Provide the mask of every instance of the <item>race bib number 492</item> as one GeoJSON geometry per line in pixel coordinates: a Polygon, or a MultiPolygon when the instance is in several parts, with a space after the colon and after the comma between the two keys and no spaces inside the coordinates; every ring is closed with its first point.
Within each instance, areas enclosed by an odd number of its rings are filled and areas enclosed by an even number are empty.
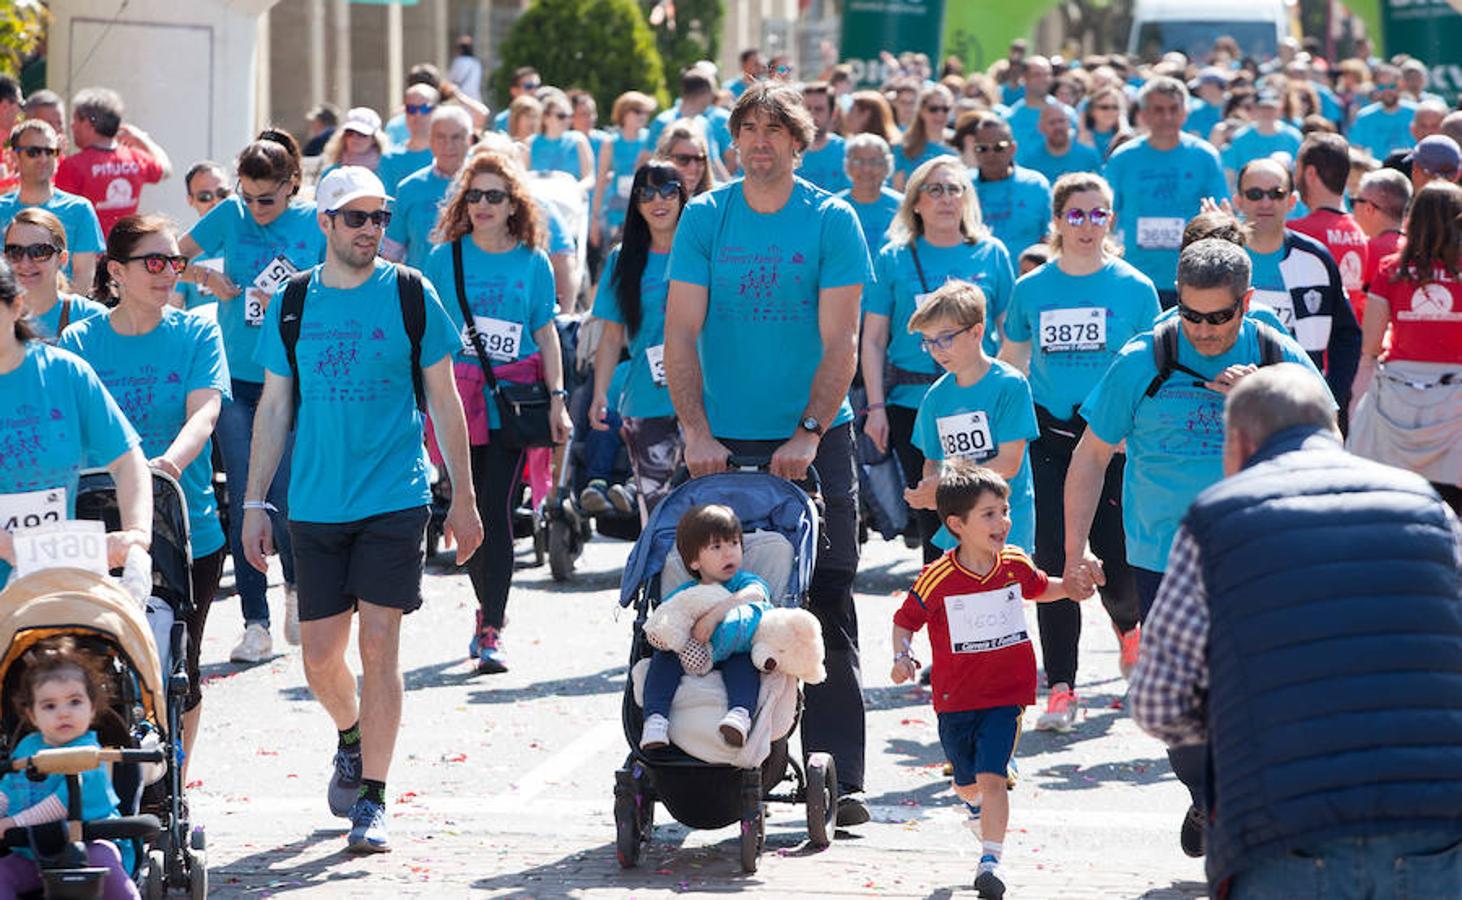
{"type": "Polygon", "coordinates": [[[995,455],[996,450],[987,415],[983,410],[938,417],[937,424],[940,444],[945,458],[968,458],[979,460],[995,455]]]}
{"type": "Polygon", "coordinates": [[[33,528],[57,524],[65,520],[67,516],[67,497],[65,488],[52,488],[28,492],[0,495],[0,529],[11,532],[27,528],[33,528]]]}

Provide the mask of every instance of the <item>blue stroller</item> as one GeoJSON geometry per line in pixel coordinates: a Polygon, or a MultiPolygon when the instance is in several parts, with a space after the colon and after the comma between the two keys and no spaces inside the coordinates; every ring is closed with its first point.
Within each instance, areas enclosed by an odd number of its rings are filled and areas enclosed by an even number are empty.
{"type": "MultiPolygon", "coordinates": [[[[743,871],[755,873],[765,841],[765,802],[805,804],[809,839],[816,846],[826,846],[833,837],[838,783],[833,759],[826,753],[810,753],[804,766],[788,753],[788,738],[800,719],[801,694],[798,686],[795,715],[785,733],[774,733],[769,754],[756,768],[706,762],[673,745],[661,750],[640,750],[643,715],[631,678],[627,680],[622,706],[622,723],[630,751],[623,767],[616,772],[614,808],[617,858],[623,868],[635,867],[651,833],[657,800],[678,822],[695,829],[714,829],[741,822],[740,859],[743,871]],[[792,789],[778,794],[775,790],[789,780],[792,789]]],[[[693,505],[719,503],[734,508],[748,536],[747,567],[766,577],[754,561],[750,541],[756,536],[791,545],[791,567],[782,584],[769,578],[776,604],[786,606],[805,605],[820,535],[819,510],[806,491],[786,480],[748,467],[684,482],[656,507],[629,556],[621,587],[620,605],[635,608],[629,668],[654,653],[643,632],[648,616],[672,584],[661,585],[663,572],[680,564],[674,548],[676,525],[683,514],[693,505]]]]}

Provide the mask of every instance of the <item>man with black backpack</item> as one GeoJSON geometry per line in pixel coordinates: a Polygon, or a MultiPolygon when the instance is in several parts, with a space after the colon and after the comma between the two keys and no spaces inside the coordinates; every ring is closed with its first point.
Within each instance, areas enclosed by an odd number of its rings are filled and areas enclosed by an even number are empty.
{"type": "Polygon", "coordinates": [[[267,374],[255,421],[251,465],[244,503],[243,542],[250,562],[263,571],[272,548],[266,494],[293,420],[296,426],[289,513],[298,587],[302,661],[309,686],[334,721],[340,737],[327,797],[332,813],[352,820],[347,849],[357,852],[387,852],[385,782],[399,726],[403,687],[398,662],[401,618],[420,606],[425,530],[429,517],[430,485],[423,441],[423,417],[429,408],[454,490],[445,532],[456,538],[460,566],[483,539],[470,473],[466,424],[453,376],[451,356],[461,339],[431,284],[414,270],[376,258],[390,214],[383,183],[367,168],[347,166],[328,174],[317,189],[318,223],[326,238],[326,262],[292,277],[269,303],[255,357],[267,374]],[[352,619],[357,611],[363,679],[358,701],[355,677],[345,659],[352,619]]]}
{"type": "MultiPolygon", "coordinates": [[[[1177,268],[1178,303],[1174,314],[1160,316],[1152,332],[1139,335],[1125,345],[1079,410],[1089,426],[1073,453],[1065,489],[1065,579],[1075,597],[1087,596],[1104,581],[1100,563],[1085,547],[1109,462],[1121,444],[1126,444],[1123,509],[1127,557],[1135,578],[1142,617],[1150,610],[1167,565],[1169,550],[1183,515],[1199,492],[1223,478],[1224,400],[1231,388],[1260,367],[1284,361],[1299,363],[1325,383],[1306,352],[1287,334],[1244,314],[1252,296],[1250,258],[1240,246],[1212,237],[1184,247],[1177,268]]],[[[1203,747],[1197,745],[1169,750],[1175,773],[1191,790],[1194,802],[1183,827],[1183,849],[1192,856],[1202,855],[1203,747]]]]}

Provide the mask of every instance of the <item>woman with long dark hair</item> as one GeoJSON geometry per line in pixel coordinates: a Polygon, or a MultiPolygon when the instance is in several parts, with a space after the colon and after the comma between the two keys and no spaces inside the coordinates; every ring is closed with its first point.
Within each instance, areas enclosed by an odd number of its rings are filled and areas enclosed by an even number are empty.
{"type": "MultiPolygon", "coordinates": [[[[490,151],[471,156],[447,197],[432,239],[439,244],[428,257],[424,273],[438,286],[449,315],[467,338],[463,305],[467,305],[497,381],[516,383],[544,382],[552,393],[550,420],[555,443],[566,443],[571,427],[565,407],[562,356],[554,319],[555,295],[552,267],[545,251],[546,231],[538,205],[531,195],[523,168],[508,154],[490,151]]],[[[485,539],[466,565],[480,606],[469,650],[479,672],[493,674],[508,671],[500,643],[513,570],[512,508],[523,467],[524,450],[507,446],[496,404],[486,394],[486,376],[469,339],[453,364],[468,420],[473,478],[485,539]]]]}
{"type": "Polygon", "coordinates": [[[595,356],[595,384],[589,423],[597,430],[609,429],[616,414],[624,421],[621,430],[636,479],[643,517],[648,515],[669,490],[671,477],[680,464],[683,446],[666,382],[663,362],[665,307],[668,288],[666,269],[675,231],[690,194],[677,168],[663,162],[648,162],[635,173],[622,244],[611,253],[595,300],[593,315],[606,323],[595,356]],[[609,386],[626,347],[629,353],[623,391],[616,410],[609,409],[609,386]]]}

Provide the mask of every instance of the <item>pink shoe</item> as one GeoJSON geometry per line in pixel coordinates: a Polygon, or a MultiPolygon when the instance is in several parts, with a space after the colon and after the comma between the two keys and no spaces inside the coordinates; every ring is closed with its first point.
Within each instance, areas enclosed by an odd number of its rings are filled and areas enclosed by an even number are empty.
{"type": "Polygon", "coordinates": [[[1037,719],[1036,730],[1064,732],[1072,731],[1079,706],[1078,697],[1072,690],[1064,688],[1050,692],[1045,712],[1037,719]]]}

